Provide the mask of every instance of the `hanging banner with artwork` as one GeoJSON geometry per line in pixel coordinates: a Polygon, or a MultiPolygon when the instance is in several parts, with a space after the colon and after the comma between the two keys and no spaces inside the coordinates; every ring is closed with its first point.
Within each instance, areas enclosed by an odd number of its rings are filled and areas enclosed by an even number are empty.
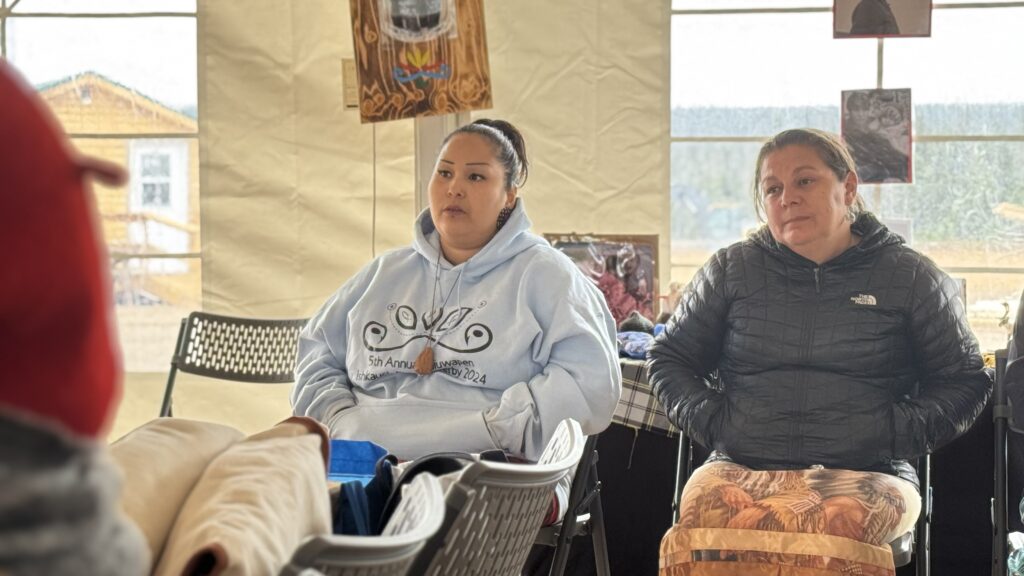
{"type": "Polygon", "coordinates": [[[492,99],[482,0],[350,0],[358,82],[361,122],[376,122],[421,116],[448,114],[491,107],[492,99]]]}

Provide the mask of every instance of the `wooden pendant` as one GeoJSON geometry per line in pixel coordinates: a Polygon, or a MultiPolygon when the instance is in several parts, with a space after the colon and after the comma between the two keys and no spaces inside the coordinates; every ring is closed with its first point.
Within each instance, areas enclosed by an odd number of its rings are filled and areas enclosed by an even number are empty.
{"type": "Polygon", "coordinates": [[[416,359],[414,366],[416,372],[421,375],[427,375],[432,372],[433,358],[433,352],[431,347],[427,344],[416,359]]]}

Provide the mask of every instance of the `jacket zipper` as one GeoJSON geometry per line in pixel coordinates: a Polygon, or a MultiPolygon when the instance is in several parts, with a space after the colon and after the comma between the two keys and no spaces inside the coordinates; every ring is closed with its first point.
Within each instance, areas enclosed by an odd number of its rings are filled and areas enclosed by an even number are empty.
{"type": "MultiPolygon", "coordinates": [[[[803,339],[805,360],[809,361],[812,350],[811,343],[813,339],[813,334],[816,324],[816,318],[818,306],[818,298],[821,292],[821,267],[816,266],[814,269],[815,292],[816,296],[814,306],[810,308],[810,317],[805,326],[806,331],[803,339]]],[[[800,424],[796,436],[796,453],[797,461],[803,461],[804,457],[804,444],[803,423],[805,422],[804,415],[806,411],[806,375],[802,375],[800,380],[799,417],[800,424]]]]}

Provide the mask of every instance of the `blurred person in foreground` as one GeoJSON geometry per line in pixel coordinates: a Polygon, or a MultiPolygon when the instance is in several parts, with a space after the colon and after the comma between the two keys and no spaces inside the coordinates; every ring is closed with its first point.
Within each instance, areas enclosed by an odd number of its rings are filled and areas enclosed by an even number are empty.
{"type": "Polygon", "coordinates": [[[127,175],[116,165],[76,154],[38,96],[7,64],[0,60],[0,241],[8,253],[0,277],[0,365],[5,370],[0,385],[0,482],[0,573],[15,575],[138,575],[148,571],[149,553],[138,529],[122,515],[117,504],[121,477],[107,455],[103,438],[120,397],[120,363],[112,328],[111,292],[106,273],[107,265],[94,218],[89,180],[94,178],[111,185],[122,184],[127,175]]]}

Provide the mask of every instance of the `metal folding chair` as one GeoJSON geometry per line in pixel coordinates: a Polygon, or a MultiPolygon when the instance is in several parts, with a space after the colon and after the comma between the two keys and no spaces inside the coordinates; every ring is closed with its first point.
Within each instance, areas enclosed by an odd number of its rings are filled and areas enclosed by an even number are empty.
{"type": "Polygon", "coordinates": [[[555,486],[579,461],[584,449],[584,438],[579,424],[571,419],[561,422],[537,464],[512,464],[482,461],[472,463],[462,470],[445,495],[446,516],[441,528],[426,544],[410,569],[409,574],[435,576],[509,576],[520,572],[535,541],[544,516],[550,505],[555,486]]]}
{"type": "Polygon", "coordinates": [[[1009,530],[1008,465],[1008,435],[1012,432],[1024,435],[1024,418],[1015,418],[1015,410],[1019,415],[1024,414],[1024,378],[1024,292],[1022,292],[1017,315],[1007,349],[996,351],[996,368],[992,404],[993,408],[995,461],[994,466],[994,491],[992,505],[993,541],[992,548],[992,575],[1007,575],[1008,534],[1009,530]],[[1018,401],[1015,409],[1013,398],[1018,401]]]}
{"type": "Polygon", "coordinates": [[[610,576],[610,570],[603,513],[600,494],[601,490],[601,483],[598,478],[597,467],[599,455],[596,447],[598,434],[587,437],[581,458],[571,485],[566,514],[561,522],[541,528],[535,543],[555,548],[549,576],[560,576],[564,573],[573,539],[578,536],[590,535],[593,543],[596,568],[598,576],[610,576]]]}
{"type": "Polygon", "coordinates": [[[918,459],[917,469],[920,485],[920,492],[922,500],[921,511],[912,533],[907,534],[890,543],[896,567],[906,566],[913,560],[916,576],[930,576],[931,542],[931,535],[930,531],[933,511],[933,489],[931,483],[931,456],[927,454],[918,459]]]}
{"type": "Polygon", "coordinates": [[[404,489],[402,498],[380,536],[355,536],[323,535],[310,538],[295,551],[290,562],[281,572],[281,576],[310,576],[314,574],[326,576],[404,576],[426,541],[438,531],[445,516],[445,506],[439,481],[435,476],[425,473],[416,476],[404,489]]]}
{"type": "Polygon", "coordinates": [[[285,383],[293,381],[298,334],[307,321],[306,319],[292,319],[276,320],[240,318],[193,311],[188,317],[182,320],[160,411],[160,416],[172,416],[172,397],[177,371],[226,380],[259,383],[285,383]]]}

